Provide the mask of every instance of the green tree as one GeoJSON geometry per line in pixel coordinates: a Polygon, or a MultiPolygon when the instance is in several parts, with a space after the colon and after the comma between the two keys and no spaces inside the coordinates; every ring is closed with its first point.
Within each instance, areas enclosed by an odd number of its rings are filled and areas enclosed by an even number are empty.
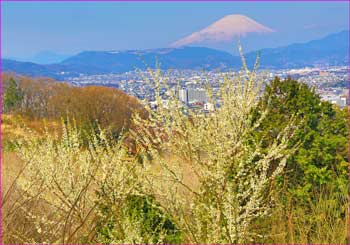
{"type": "Polygon", "coordinates": [[[4,95],[3,103],[4,109],[5,112],[9,112],[17,108],[20,104],[23,98],[21,91],[16,82],[13,78],[10,78],[9,81],[8,87],[4,95]]]}
{"type": "Polygon", "coordinates": [[[96,242],[110,244],[125,240],[126,236],[130,236],[131,234],[125,235],[128,231],[127,227],[122,227],[120,224],[122,219],[126,219],[133,226],[138,226],[132,230],[137,230],[136,236],[132,237],[132,242],[151,243],[181,243],[182,241],[181,233],[172,221],[153,197],[147,196],[131,195],[126,198],[123,203],[111,202],[108,196],[109,194],[104,193],[104,189],[98,192],[101,201],[99,203],[100,217],[97,226],[96,242]],[[136,237],[139,236],[139,241],[136,237]]]}
{"type": "Polygon", "coordinates": [[[295,196],[306,198],[311,196],[309,194],[312,190],[318,192],[322,186],[332,183],[336,183],[338,190],[346,191],[347,180],[346,175],[347,162],[346,153],[347,135],[346,112],[327,102],[321,101],[320,97],[311,89],[305,84],[300,83],[290,78],[281,80],[277,77],[266,86],[265,91],[260,100],[259,106],[253,116],[258,116],[260,110],[267,108],[269,112],[265,119],[256,132],[255,136],[267,146],[289,122],[290,118],[294,117],[299,121],[301,126],[297,131],[292,140],[291,144],[298,141],[302,142],[300,148],[289,159],[286,167],[288,188],[295,196]]]}

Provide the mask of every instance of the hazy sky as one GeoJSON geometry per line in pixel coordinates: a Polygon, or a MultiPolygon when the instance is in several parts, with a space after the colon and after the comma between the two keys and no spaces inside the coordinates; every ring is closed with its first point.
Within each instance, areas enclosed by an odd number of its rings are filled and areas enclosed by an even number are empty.
{"type": "Polygon", "coordinates": [[[228,14],[243,14],[277,31],[274,36],[264,43],[257,40],[252,47],[260,48],[264,45],[274,47],[296,42],[301,42],[319,38],[331,33],[349,29],[349,2],[265,2],[261,3],[253,2],[193,2],[189,3],[179,2],[165,2],[161,3],[153,2],[142,3],[138,2],[60,2],[1,2],[2,12],[1,20],[2,52],[2,57],[29,57],[39,52],[48,50],[64,54],[74,54],[84,50],[110,50],[137,49],[166,47],[171,43],[193,32],[205,27],[215,21],[228,14]]]}

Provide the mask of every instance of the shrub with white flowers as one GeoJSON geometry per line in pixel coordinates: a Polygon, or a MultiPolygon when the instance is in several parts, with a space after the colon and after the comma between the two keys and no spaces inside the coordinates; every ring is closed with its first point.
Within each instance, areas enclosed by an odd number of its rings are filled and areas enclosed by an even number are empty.
{"type": "MultiPolygon", "coordinates": [[[[250,72],[243,57],[243,69],[235,76],[224,76],[219,92],[215,96],[221,103],[210,114],[201,114],[189,109],[186,115],[181,109],[182,103],[169,88],[167,80],[158,69],[154,71],[150,70],[153,81],[148,81],[155,86],[157,106],[156,110],[147,107],[149,117],[145,119],[135,116],[134,121],[135,127],[133,134],[137,141],[139,154],[148,155],[144,159],[143,187],[145,193],[153,193],[161,205],[173,218],[178,228],[182,231],[187,242],[194,243],[239,243],[253,241],[254,237],[260,235],[250,232],[250,226],[255,218],[267,215],[273,203],[268,188],[276,176],[282,173],[287,159],[297,146],[291,148],[288,144],[288,139],[292,136],[296,126],[291,122],[268,147],[269,151],[264,151],[261,142],[256,142],[252,136],[253,131],[257,129],[266,112],[262,112],[260,120],[253,122],[251,113],[256,104],[263,85],[263,80],[257,77],[257,66],[250,72]],[[168,89],[171,96],[166,105],[162,103],[160,91],[164,88],[168,89]]],[[[209,86],[208,95],[211,102],[215,105],[213,91],[209,86]]]]}

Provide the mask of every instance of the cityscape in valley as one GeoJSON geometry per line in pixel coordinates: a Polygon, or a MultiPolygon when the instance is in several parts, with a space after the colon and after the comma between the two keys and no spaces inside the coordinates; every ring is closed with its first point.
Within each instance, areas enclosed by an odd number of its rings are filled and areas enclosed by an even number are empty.
{"type": "MultiPolygon", "coordinates": [[[[260,74],[260,78],[267,82],[276,76],[283,78],[291,77],[314,88],[316,92],[320,95],[323,100],[328,101],[341,107],[345,107],[347,102],[347,97],[349,92],[348,83],[348,68],[345,66],[337,66],[339,67],[319,68],[308,68],[275,70],[271,71],[265,71],[260,74]]],[[[209,83],[214,90],[219,88],[225,76],[233,76],[238,72],[206,72],[191,70],[175,70],[168,73],[164,72],[169,81],[169,84],[177,93],[181,101],[188,105],[198,106],[205,110],[208,106],[208,101],[206,87],[209,83]],[[187,97],[181,94],[187,92],[187,97]]],[[[99,85],[118,88],[131,95],[135,96],[141,100],[145,99],[152,104],[155,100],[153,86],[151,86],[147,80],[151,79],[147,71],[134,71],[118,74],[86,75],[81,75],[77,77],[67,79],[68,82],[76,86],[99,85]]],[[[169,96],[165,93],[163,94],[164,104],[169,96]]]]}

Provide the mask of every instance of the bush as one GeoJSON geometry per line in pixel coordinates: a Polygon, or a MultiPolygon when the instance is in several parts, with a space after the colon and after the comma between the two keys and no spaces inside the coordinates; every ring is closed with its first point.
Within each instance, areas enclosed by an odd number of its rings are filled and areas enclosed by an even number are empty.
{"type": "Polygon", "coordinates": [[[101,217],[97,230],[97,241],[100,243],[108,243],[108,244],[121,242],[140,243],[169,243],[173,244],[177,243],[181,243],[181,232],[177,229],[175,225],[167,215],[156,202],[154,198],[135,195],[133,196],[129,196],[122,205],[118,212],[116,207],[116,203],[109,203],[102,200],[100,203],[101,217]],[[137,236],[129,236],[132,234],[125,234],[131,231],[127,228],[122,226],[118,226],[118,222],[123,218],[129,221],[130,225],[134,226],[138,225],[137,236]]]}
{"type": "MultiPolygon", "coordinates": [[[[296,126],[293,120],[289,120],[289,124],[272,140],[268,144],[269,151],[265,152],[260,142],[251,137],[251,133],[257,129],[267,112],[264,110],[259,120],[253,124],[251,114],[253,109],[257,106],[259,94],[262,88],[263,82],[256,77],[256,70],[251,72],[245,67],[236,77],[224,77],[224,82],[221,86],[219,96],[221,103],[212,114],[202,115],[190,110],[187,114],[182,113],[180,101],[173,95],[163,107],[160,92],[163,88],[167,88],[167,81],[161,74],[160,70],[151,71],[155,86],[157,102],[157,110],[153,111],[147,107],[149,118],[145,119],[136,116],[134,120],[135,128],[132,132],[138,145],[140,154],[150,155],[149,160],[145,156],[143,163],[145,169],[140,177],[144,178],[143,193],[152,193],[182,232],[185,242],[192,243],[240,243],[254,240],[260,235],[250,231],[250,227],[256,218],[265,216],[269,213],[272,206],[269,187],[274,179],[281,174],[288,158],[294,151],[298,144],[289,149],[289,139],[293,136],[296,126]]],[[[212,90],[208,88],[208,97],[212,99],[212,90]]]]}
{"type": "Polygon", "coordinates": [[[122,145],[121,140],[116,142],[112,140],[101,129],[98,135],[92,134],[88,145],[83,144],[81,137],[81,132],[74,124],[68,123],[62,125],[63,131],[61,136],[46,134],[45,137],[35,137],[34,133],[28,134],[24,139],[19,141],[17,152],[24,165],[13,185],[17,186],[21,197],[14,202],[9,202],[11,195],[10,191],[3,201],[7,211],[4,215],[6,219],[3,224],[6,228],[4,232],[8,240],[26,243],[80,243],[82,236],[92,241],[95,234],[98,199],[96,193],[101,185],[108,181],[119,182],[116,190],[121,200],[131,194],[129,190],[133,175],[130,175],[132,165],[127,157],[126,150],[122,145]],[[20,211],[21,217],[31,223],[30,232],[20,234],[15,224],[21,221],[16,210],[20,211]]]}

